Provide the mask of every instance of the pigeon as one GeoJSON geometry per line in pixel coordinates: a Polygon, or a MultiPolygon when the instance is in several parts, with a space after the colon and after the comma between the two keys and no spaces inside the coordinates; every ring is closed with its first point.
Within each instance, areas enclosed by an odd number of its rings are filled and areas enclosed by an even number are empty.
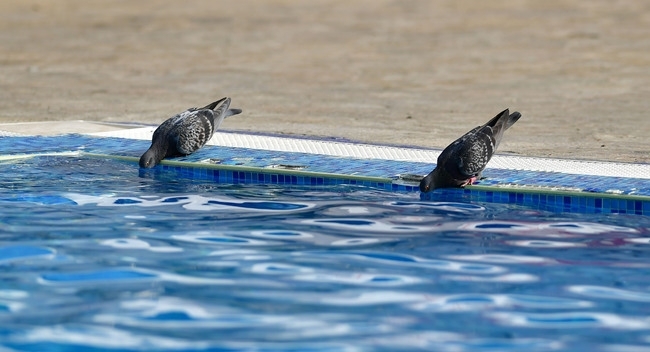
{"type": "Polygon", "coordinates": [[[463,187],[476,181],[480,176],[501,141],[504,131],[513,125],[522,115],[517,111],[510,114],[508,108],[487,122],[485,125],[476,127],[446,147],[438,157],[436,167],[420,181],[420,192],[428,192],[437,188],[463,187]]]}
{"type": "Polygon", "coordinates": [[[225,97],[202,108],[191,108],[166,120],[154,131],[150,148],[140,157],[139,164],[141,168],[151,168],[159,164],[161,160],[167,157],[189,155],[204,146],[211,138],[213,134],[218,128],[225,118],[243,112],[239,109],[229,109],[231,98],[225,97]]]}

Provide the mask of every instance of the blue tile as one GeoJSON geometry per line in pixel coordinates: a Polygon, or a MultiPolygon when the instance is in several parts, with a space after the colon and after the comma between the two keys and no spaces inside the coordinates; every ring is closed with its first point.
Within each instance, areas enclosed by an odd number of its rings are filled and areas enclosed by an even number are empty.
{"type": "Polygon", "coordinates": [[[511,203],[516,203],[517,197],[516,199],[516,194],[514,193],[508,193],[508,202],[511,203]]]}
{"type": "Polygon", "coordinates": [[[600,209],[601,208],[603,207],[603,202],[602,198],[596,198],[595,201],[595,207],[600,209]]]}

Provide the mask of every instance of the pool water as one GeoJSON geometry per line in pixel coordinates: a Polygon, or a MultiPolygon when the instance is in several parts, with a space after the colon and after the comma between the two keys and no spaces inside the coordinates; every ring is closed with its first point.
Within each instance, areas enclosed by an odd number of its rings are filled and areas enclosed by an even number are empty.
{"type": "Polygon", "coordinates": [[[447,351],[515,351],[578,350],[635,351],[650,347],[650,219],[637,215],[556,213],[514,205],[468,202],[464,198],[423,201],[417,192],[392,192],[357,186],[292,186],[225,184],[180,178],[159,168],[141,172],[133,163],[82,157],[38,157],[0,162],[2,181],[0,195],[0,351],[394,351],[398,350],[447,351]]]}

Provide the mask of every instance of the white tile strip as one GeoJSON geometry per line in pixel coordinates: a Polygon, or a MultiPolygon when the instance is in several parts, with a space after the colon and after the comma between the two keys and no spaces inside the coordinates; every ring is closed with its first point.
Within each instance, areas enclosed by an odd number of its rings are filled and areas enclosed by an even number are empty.
{"type": "Polygon", "coordinates": [[[24,136],[23,134],[6,131],[0,130],[0,137],[9,137],[24,136]]]}
{"type": "MultiPolygon", "coordinates": [[[[396,160],[414,162],[435,163],[440,152],[435,150],[352,143],[270,136],[264,136],[249,134],[216,132],[208,145],[280,151],[289,152],[296,152],[371,159],[396,160]]],[[[527,157],[504,155],[495,155],[487,167],[493,168],[547,172],[557,172],[571,174],[636,178],[643,179],[650,179],[650,164],[641,164],[588,161],[527,157]]],[[[150,140],[155,127],[145,127],[107,132],[91,133],[90,135],[98,136],[150,140]]]]}

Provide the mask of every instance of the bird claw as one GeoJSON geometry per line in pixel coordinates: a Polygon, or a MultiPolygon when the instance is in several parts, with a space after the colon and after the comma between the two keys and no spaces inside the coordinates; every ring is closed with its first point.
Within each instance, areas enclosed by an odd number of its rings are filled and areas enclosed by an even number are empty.
{"type": "Polygon", "coordinates": [[[474,184],[476,182],[478,178],[476,177],[472,177],[464,182],[464,183],[459,186],[463,188],[465,187],[465,186],[474,184]]]}

